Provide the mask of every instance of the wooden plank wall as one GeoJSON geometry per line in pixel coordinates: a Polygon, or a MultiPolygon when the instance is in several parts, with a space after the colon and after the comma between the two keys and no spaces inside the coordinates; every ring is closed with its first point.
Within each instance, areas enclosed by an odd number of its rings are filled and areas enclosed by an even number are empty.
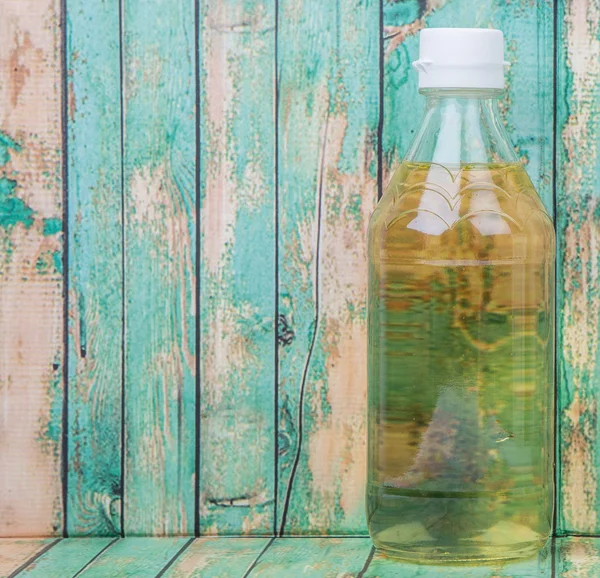
{"type": "Polygon", "coordinates": [[[425,26],[493,26],[504,29],[509,62],[508,89],[502,104],[509,133],[550,211],[555,211],[559,239],[557,532],[598,534],[600,452],[596,394],[599,319],[597,173],[600,49],[598,0],[352,0],[346,3],[311,0],[143,0],[6,0],[2,3],[0,64],[0,434],[0,536],[79,535],[221,535],[362,534],[365,455],[365,232],[370,210],[413,135],[423,105],[410,64],[417,52],[417,32],[425,26]]]}
{"type": "Polygon", "coordinates": [[[559,275],[558,322],[559,431],[558,442],[558,533],[596,534],[600,532],[600,490],[599,486],[600,446],[598,411],[600,367],[599,333],[600,315],[600,207],[599,203],[600,147],[600,132],[598,118],[600,111],[600,3],[593,0],[559,1],[558,35],[560,50],[558,54],[557,129],[557,227],[559,275]]]}
{"type": "Polygon", "coordinates": [[[67,69],[68,207],[68,365],[67,507],[66,528],[69,535],[112,535],[121,533],[122,470],[121,466],[122,350],[123,305],[122,298],[122,192],[120,44],[118,0],[94,3],[83,0],[67,0],[67,27],[66,64],[67,69]]]}
{"type": "Polygon", "coordinates": [[[278,313],[285,336],[280,334],[278,395],[279,409],[278,511],[277,528],[279,534],[332,534],[365,532],[363,478],[366,467],[366,264],[365,239],[368,220],[377,198],[377,133],[379,113],[379,3],[372,0],[332,3],[315,0],[285,0],[280,3],[278,58],[279,81],[278,134],[279,229],[278,242],[278,313]]]}
{"type": "Polygon", "coordinates": [[[62,91],[60,13],[58,0],[17,0],[3,3],[0,21],[0,35],[5,40],[0,47],[0,238],[0,536],[35,536],[61,533],[63,526],[63,494],[61,462],[63,450],[64,353],[63,236],[63,147],[61,99],[62,91]]]}
{"type": "Polygon", "coordinates": [[[273,531],[275,511],[275,393],[275,202],[275,3],[250,0],[226,0],[219,2],[202,2],[200,17],[200,131],[201,239],[200,429],[199,521],[203,534],[267,534],[273,531]]]}

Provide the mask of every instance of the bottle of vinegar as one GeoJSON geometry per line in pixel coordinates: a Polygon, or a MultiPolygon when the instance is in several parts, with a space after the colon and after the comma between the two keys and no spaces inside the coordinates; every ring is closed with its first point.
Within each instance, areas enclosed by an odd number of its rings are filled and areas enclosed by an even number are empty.
{"type": "Polygon", "coordinates": [[[413,64],[419,72],[419,90],[427,99],[420,128],[401,165],[397,169],[373,215],[369,227],[369,422],[367,510],[369,531],[376,546],[393,555],[421,562],[472,561],[518,558],[536,553],[545,543],[551,531],[553,508],[553,476],[554,282],[555,236],[552,222],[510,142],[496,107],[504,86],[503,34],[496,29],[425,29],[420,36],[420,59],[413,64]]]}

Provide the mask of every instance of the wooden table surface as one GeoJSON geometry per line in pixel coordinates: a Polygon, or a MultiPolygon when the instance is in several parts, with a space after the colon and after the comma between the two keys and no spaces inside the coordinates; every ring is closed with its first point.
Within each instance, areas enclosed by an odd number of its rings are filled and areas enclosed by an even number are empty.
{"type": "Polygon", "coordinates": [[[554,539],[536,558],[511,563],[482,566],[424,566],[400,562],[375,552],[369,537],[255,538],[232,537],[228,538],[209,537],[193,539],[181,538],[143,538],[7,539],[0,540],[0,578],[59,578],[81,577],[90,578],[184,578],[191,577],[214,578],[243,578],[247,577],[280,578],[284,577],[345,578],[430,578],[597,578],[600,574],[600,538],[567,537],[554,539]]]}

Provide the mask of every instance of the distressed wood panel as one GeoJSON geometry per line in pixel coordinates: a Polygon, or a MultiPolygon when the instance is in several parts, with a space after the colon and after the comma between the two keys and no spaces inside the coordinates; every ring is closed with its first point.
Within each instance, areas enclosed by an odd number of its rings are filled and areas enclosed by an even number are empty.
{"type": "Polygon", "coordinates": [[[193,0],[125,0],[123,8],[124,99],[125,305],[125,444],[124,535],[153,535],[192,534],[194,530],[195,490],[195,410],[196,255],[195,116],[195,17],[193,0]]]}
{"type": "Polygon", "coordinates": [[[11,0],[3,3],[0,24],[0,101],[2,105],[0,115],[0,409],[0,536],[22,537],[59,534],[62,530],[61,445],[63,391],[63,286],[61,124],[60,8],[58,0],[11,0]]]}
{"type": "Polygon", "coordinates": [[[201,50],[201,184],[202,188],[201,251],[201,449],[200,500],[201,534],[268,534],[274,530],[275,447],[275,182],[274,178],[275,146],[275,2],[268,0],[224,0],[219,2],[202,1],[201,50]]]}
{"type": "Polygon", "coordinates": [[[69,369],[67,528],[69,535],[115,535],[121,532],[122,478],[121,474],[122,332],[122,273],[121,107],[119,9],[119,1],[91,2],[84,0],[67,0],[68,131],[69,249],[69,369]]]}
{"type": "Polygon", "coordinates": [[[562,534],[572,532],[596,534],[600,532],[598,472],[600,465],[598,406],[598,384],[600,377],[599,351],[600,297],[599,261],[600,257],[600,192],[598,188],[598,178],[600,167],[598,116],[600,112],[600,34],[598,26],[600,19],[600,3],[596,0],[563,0],[558,3],[559,41],[557,107],[557,171],[558,303],[558,374],[559,378],[558,415],[559,432],[558,511],[557,531],[562,534]]]}
{"type": "Polygon", "coordinates": [[[600,575],[600,540],[592,538],[569,537],[557,540],[556,561],[556,578],[595,578],[600,575]]]}
{"type": "Polygon", "coordinates": [[[395,578],[399,576],[405,578],[553,578],[552,567],[553,569],[551,542],[548,542],[546,546],[537,556],[526,560],[477,566],[459,565],[423,565],[408,563],[376,553],[362,576],[366,578],[395,578]]]}
{"type": "Polygon", "coordinates": [[[197,539],[180,555],[175,563],[164,574],[164,578],[227,578],[242,577],[269,543],[269,538],[217,538],[212,537],[197,539]]]}
{"type": "Polygon", "coordinates": [[[548,210],[553,214],[553,155],[554,147],[553,124],[553,76],[554,64],[553,9],[551,0],[517,0],[510,2],[498,0],[410,0],[401,3],[397,0],[384,0],[384,32],[385,38],[383,159],[385,184],[406,151],[420,122],[426,97],[418,95],[418,76],[410,64],[418,58],[418,32],[425,27],[493,27],[503,31],[505,38],[505,58],[512,64],[506,72],[507,90],[499,108],[504,114],[507,130],[518,153],[548,210]]]}
{"type": "Polygon", "coordinates": [[[111,544],[115,538],[75,538],[62,540],[29,564],[18,574],[19,578],[65,578],[74,576],[111,544]]]}
{"type": "Polygon", "coordinates": [[[373,0],[338,2],[283,0],[279,4],[278,58],[279,80],[279,337],[278,532],[282,534],[335,534],[365,532],[364,500],[366,395],[366,225],[377,195],[377,132],[379,116],[379,3],[373,0]]]}
{"type": "Polygon", "coordinates": [[[372,546],[370,538],[283,538],[275,540],[260,558],[248,576],[252,578],[279,578],[283,576],[309,576],[313,578],[334,578],[342,576],[357,576],[360,572],[368,559],[372,546]]]}
{"type": "Polygon", "coordinates": [[[28,560],[38,555],[53,544],[55,540],[49,539],[12,539],[2,538],[0,541],[0,578],[6,578],[27,564],[28,560]]]}
{"type": "Polygon", "coordinates": [[[115,576],[122,578],[156,578],[182,551],[191,540],[187,538],[145,538],[137,537],[118,540],[87,566],[78,576],[82,578],[105,578],[115,576]]]}

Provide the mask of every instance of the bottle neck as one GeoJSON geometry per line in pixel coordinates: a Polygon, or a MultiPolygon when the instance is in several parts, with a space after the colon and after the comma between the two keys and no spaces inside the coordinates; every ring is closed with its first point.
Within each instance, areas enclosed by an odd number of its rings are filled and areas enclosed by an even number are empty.
{"type": "Polygon", "coordinates": [[[421,124],[404,160],[409,162],[434,163],[449,166],[459,166],[465,164],[498,164],[518,162],[518,158],[507,134],[498,111],[497,100],[503,94],[500,90],[425,89],[420,92],[426,95],[427,101],[421,124]]]}

